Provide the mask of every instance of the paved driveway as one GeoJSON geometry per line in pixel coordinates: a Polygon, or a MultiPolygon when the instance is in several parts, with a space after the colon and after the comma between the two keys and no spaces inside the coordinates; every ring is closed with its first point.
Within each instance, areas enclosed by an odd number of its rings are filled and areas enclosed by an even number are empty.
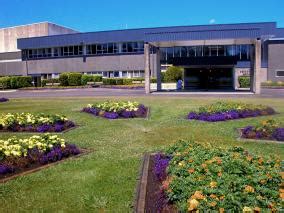
{"type": "MultiPolygon", "coordinates": [[[[13,98],[33,98],[54,97],[93,97],[116,96],[145,96],[144,90],[138,90],[116,89],[94,88],[86,88],[84,89],[57,89],[35,90],[18,90],[4,91],[0,91],[0,97],[13,98]]],[[[193,97],[221,97],[219,98],[225,97],[229,98],[240,97],[253,97],[276,98],[282,98],[284,102],[284,89],[262,89],[262,94],[258,95],[241,93],[235,92],[237,93],[214,93],[210,92],[204,93],[193,93],[195,92],[189,93],[183,92],[174,93],[166,92],[152,93],[151,96],[171,96],[188,97],[192,96],[193,97]]]]}

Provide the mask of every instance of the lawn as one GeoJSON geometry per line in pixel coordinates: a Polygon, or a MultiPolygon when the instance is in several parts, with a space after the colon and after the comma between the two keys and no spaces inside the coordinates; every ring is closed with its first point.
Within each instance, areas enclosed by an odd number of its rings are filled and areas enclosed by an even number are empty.
{"type": "MultiPolygon", "coordinates": [[[[96,117],[86,113],[81,113],[80,110],[88,104],[98,101],[104,101],[109,99],[103,98],[20,99],[13,99],[6,103],[0,103],[0,112],[38,112],[63,114],[80,126],[66,133],[59,133],[67,142],[74,143],[80,147],[91,149],[91,153],[76,159],[71,159],[57,165],[29,175],[15,179],[4,184],[0,184],[0,212],[40,211],[49,212],[59,211],[66,212],[106,211],[111,212],[132,212],[131,207],[133,203],[135,189],[141,161],[144,152],[161,150],[179,139],[193,139],[199,143],[210,143],[220,147],[242,146],[254,153],[266,155],[279,155],[283,160],[284,154],[284,146],[279,144],[247,143],[236,141],[237,133],[236,128],[257,124],[259,121],[271,118],[284,122],[284,101],[280,99],[262,99],[250,98],[238,100],[250,103],[269,105],[281,114],[270,116],[243,119],[214,123],[203,122],[192,120],[185,120],[188,112],[202,105],[218,101],[213,98],[194,98],[145,96],[136,98],[132,97],[120,99],[141,102],[152,109],[149,120],[139,118],[124,120],[109,120],[96,117]]],[[[32,135],[31,133],[0,133],[0,139],[6,139],[14,135],[24,137],[32,135]]]]}

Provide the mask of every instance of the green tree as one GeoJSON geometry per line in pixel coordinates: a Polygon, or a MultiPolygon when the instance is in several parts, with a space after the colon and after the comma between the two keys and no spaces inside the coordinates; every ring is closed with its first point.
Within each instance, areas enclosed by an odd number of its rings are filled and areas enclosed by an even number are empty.
{"type": "Polygon", "coordinates": [[[172,66],[168,68],[164,75],[164,81],[167,82],[177,82],[180,78],[181,80],[183,75],[184,69],[180,67],[179,67],[172,66]]]}

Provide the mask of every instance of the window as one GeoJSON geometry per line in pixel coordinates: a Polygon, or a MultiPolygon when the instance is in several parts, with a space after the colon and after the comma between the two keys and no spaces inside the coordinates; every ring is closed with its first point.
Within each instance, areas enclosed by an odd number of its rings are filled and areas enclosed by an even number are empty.
{"type": "Polygon", "coordinates": [[[194,54],[198,57],[202,57],[203,55],[203,46],[196,46],[196,54],[194,54]]]}
{"type": "Polygon", "coordinates": [[[188,57],[195,57],[196,55],[196,47],[188,47],[188,57]]]}
{"type": "Polygon", "coordinates": [[[284,77],[284,70],[276,70],[276,77],[284,77]]]}
{"type": "Polygon", "coordinates": [[[240,59],[243,60],[248,60],[249,58],[250,53],[249,55],[250,50],[249,45],[241,45],[240,48],[240,59]]]}
{"type": "Polygon", "coordinates": [[[204,46],[203,49],[203,56],[208,56],[206,57],[211,56],[210,51],[210,50],[209,46],[204,46]]]}
{"type": "Polygon", "coordinates": [[[127,73],[127,71],[122,71],[122,77],[125,78],[128,76],[127,73]]]}
{"type": "Polygon", "coordinates": [[[226,56],[225,53],[225,46],[218,46],[218,56],[226,56]]]}
{"type": "Polygon", "coordinates": [[[187,47],[181,47],[181,57],[187,57],[187,47]]]}
{"type": "Polygon", "coordinates": [[[235,46],[231,45],[227,46],[226,47],[226,56],[235,56],[235,46]]]}
{"type": "Polygon", "coordinates": [[[218,46],[211,46],[209,47],[210,49],[210,56],[218,56],[218,46]]]}

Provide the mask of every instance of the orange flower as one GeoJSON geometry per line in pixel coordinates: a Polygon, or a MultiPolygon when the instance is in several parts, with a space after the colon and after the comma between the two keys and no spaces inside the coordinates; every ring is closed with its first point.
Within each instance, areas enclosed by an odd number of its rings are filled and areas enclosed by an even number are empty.
{"type": "Polygon", "coordinates": [[[218,165],[222,164],[222,159],[221,158],[217,158],[217,163],[218,165]]]}
{"type": "Polygon", "coordinates": [[[188,168],[188,173],[192,174],[193,173],[196,171],[192,168],[190,168],[189,170],[188,168]]]}
{"type": "Polygon", "coordinates": [[[284,199],[284,189],[279,189],[280,197],[282,199],[284,199]]]}
{"type": "Polygon", "coordinates": [[[191,211],[196,210],[199,204],[199,202],[195,199],[190,199],[188,202],[188,211],[191,211]]]}
{"type": "Polygon", "coordinates": [[[280,174],[282,178],[283,180],[284,178],[284,172],[280,172],[280,174]]]}
{"type": "Polygon", "coordinates": [[[213,181],[211,182],[210,183],[210,187],[213,188],[217,187],[217,182],[213,181]]]}
{"type": "Polygon", "coordinates": [[[220,178],[222,176],[222,172],[218,172],[217,176],[218,175],[220,178]]]}
{"type": "Polygon", "coordinates": [[[263,158],[261,156],[258,160],[258,164],[261,165],[263,164],[263,158]]]}
{"type": "Polygon", "coordinates": [[[217,199],[219,198],[214,194],[212,194],[211,193],[210,198],[217,199]]]}
{"type": "Polygon", "coordinates": [[[223,194],[220,198],[220,200],[224,200],[225,196],[223,194]]]}
{"type": "Polygon", "coordinates": [[[194,162],[195,161],[191,159],[187,161],[189,162],[190,163],[194,162]]]}
{"type": "Polygon", "coordinates": [[[224,213],[225,211],[225,209],[223,208],[219,208],[219,213],[224,213]]]}
{"type": "Polygon", "coordinates": [[[191,197],[191,199],[203,200],[205,197],[202,193],[202,191],[195,191],[195,192],[191,197]]]}
{"type": "Polygon", "coordinates": [[[255,191],[253,187],[248,185],[246,185],[244,191],[249,193],[253,193],[255,191]]]}
{"type": "Polygon", "coordinates": [[[269,178],[267,179],[272,179],[272,176],[268,173],[265,175],[269,178]]]}
{"type": "Polygon", "coordinates": [[[245,158],[249,161],[252,161],[253,157],[252,159],[252,156],[248,156],[245,158]]]}
{"type": "Polygon", "coordinates": [[[258,213],[262,211],[261,210],[259,207],[255,207],[254,210],[254,212],[258,213]]]}
{"type": "Polygon", "coordinates": [[[204,163],[202,164],[201,165],[202,168],[206,168],[207,166],[208,165],[204,163]]]}
{"type": "Polygon", "coordinates": [[[266,182],[266,180],[264,179],[262,180],[260,180],[261,185],[262,184],[265,184],[266,182]]]}
{"type": "Polygon", "coordinates": [[[217,204],[217,202],[213,201],[214,202],[210,202],[209,204],[211,207],[215,207],[217,204]]]}

